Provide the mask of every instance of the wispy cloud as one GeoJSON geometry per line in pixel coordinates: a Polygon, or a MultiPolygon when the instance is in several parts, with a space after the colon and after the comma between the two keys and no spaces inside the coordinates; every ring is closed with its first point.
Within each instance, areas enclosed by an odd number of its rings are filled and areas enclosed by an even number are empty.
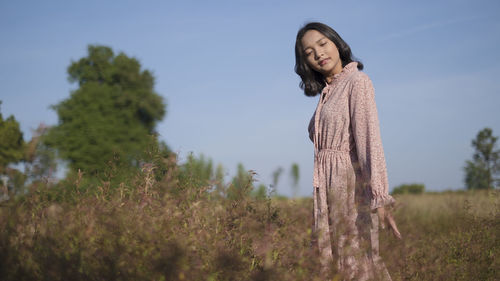
{"type": "Polygon", "coordinates": [[[407,36],[415,34],[421,32],[441,28],[447,26],[465,22],[476,20],[485,17],[483,16],[473,16],[471,17],[466,17],[458,19],[454,19],[425,24],[406,29],[407,30],[401,30],[381,37],[379,40],[382,41],[390,40],[407,36]]]}

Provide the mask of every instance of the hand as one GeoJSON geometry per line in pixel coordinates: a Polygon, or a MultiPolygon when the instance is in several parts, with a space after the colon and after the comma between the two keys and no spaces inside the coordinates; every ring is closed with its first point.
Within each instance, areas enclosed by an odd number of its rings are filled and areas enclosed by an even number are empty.
{"type": "Polygon", "coordinates": [[[386,224],[385,226],[386,220],[389,225],[389,227],[396,238],[401,239],[402,239],[402,235],[400,233],[398,229],[395,221],[390,212],[391,211],[386,211],[384,207],[379,207],[381,208],[377,208],[377,215],[378,213],[380,228],[385,229],[386,224]]]}

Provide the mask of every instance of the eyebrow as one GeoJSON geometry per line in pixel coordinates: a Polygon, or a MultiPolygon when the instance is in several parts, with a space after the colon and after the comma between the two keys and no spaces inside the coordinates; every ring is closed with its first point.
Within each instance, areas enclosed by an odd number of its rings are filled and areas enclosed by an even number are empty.
{"type": "MultiPolygon", "coordinates": [[[[317,40],[316,43],[320,42],[321,40],[326,39],[326,36],[323,36],[323,37],[317,40]]],[[[306,47],[306,49],[305,47],[303,51],[305,52],[308,48],[312,48],[310,47],[306,47]]]]}

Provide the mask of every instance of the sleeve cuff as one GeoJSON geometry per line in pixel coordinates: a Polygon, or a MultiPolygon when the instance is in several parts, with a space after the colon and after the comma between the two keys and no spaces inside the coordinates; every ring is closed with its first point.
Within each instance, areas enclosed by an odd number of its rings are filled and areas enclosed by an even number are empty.
{"type": "Polygon", "coordinates": [[[395,201],[395,200],[391,195],[387,194],[385,194],[372,199],[371,202],[371,209],[374,210],[378,208],[383,207],[389,205],[394,205],[395,201]]]}

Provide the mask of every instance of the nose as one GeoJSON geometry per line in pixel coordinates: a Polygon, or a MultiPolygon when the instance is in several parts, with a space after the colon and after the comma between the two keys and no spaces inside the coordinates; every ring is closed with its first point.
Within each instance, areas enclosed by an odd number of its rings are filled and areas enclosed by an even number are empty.
{"type": "Polygon", "coordinates": [[[317,60],[321,58],[323,54],[320,50],[315,50],[314,53],[314,58],[317,60]]]}

